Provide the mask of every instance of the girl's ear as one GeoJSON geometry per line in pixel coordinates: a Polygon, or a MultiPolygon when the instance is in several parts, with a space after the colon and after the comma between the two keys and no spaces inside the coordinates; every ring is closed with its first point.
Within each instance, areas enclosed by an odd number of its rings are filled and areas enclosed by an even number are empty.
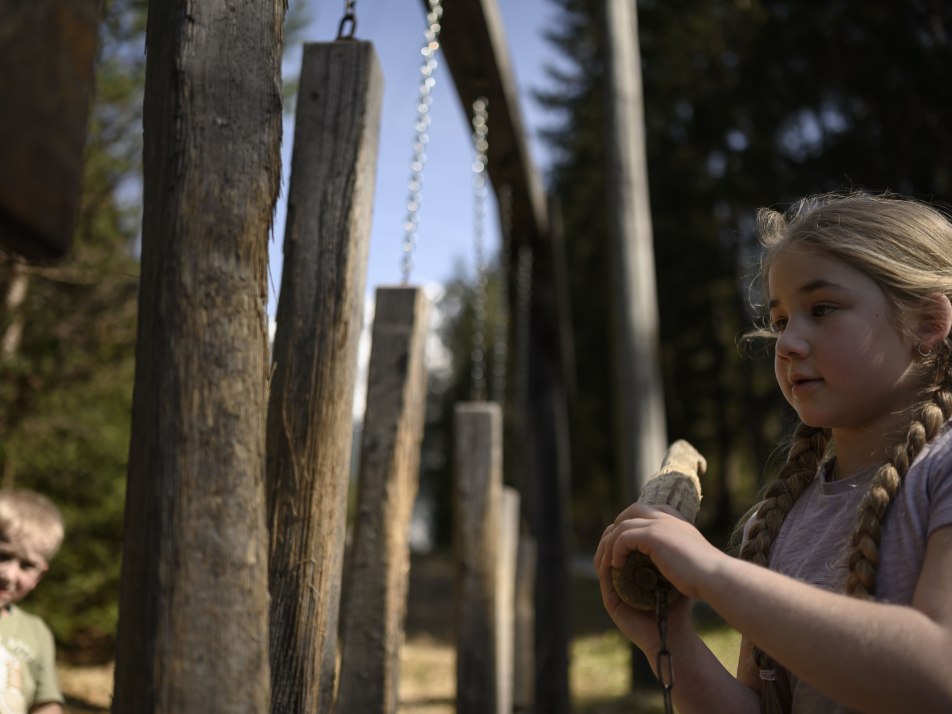
{"type": "Polygon", "coordinates": [[[952,305],[948,296],[941,293],[933,293],[925,297],[916,335],[919,341],[918,347],[922,350],[927,351],[934,348],[949,336],[952,329],[952,305]]]}

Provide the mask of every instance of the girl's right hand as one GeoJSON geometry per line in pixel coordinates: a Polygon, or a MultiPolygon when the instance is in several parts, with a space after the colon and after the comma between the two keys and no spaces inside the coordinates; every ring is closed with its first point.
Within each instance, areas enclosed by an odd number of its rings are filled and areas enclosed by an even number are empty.
{"type": "MultiPolygon", "coordinates": [[[[602,602],[607,612],[620,631],[644,652],[653,668],[657,652],[660,648],[658,624],[655,612],[639,610],[628,605],[620,598],[613,585],[612,574],[611,554],[606,546],[606,541],[615,527],[615,523],[608,526],[603,534],[596,551],[594,563],[599,579],[602,602]]],[[[693,601],[682,595],[669,607],[668,618],[669,641],[679,636],[684,627],[693,630],[691,615],[693,601]]]]}

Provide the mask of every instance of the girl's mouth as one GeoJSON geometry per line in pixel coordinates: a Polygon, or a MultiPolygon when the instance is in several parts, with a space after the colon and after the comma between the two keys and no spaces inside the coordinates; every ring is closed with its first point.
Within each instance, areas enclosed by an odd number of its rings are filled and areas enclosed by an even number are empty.
{"type": "Polygon", "coordinates": [[[814,387],[820,384],[822,380],[815,378],[795,378],[790,380],[790,386],[792,394],[797,395],[802,394],[814,387]]]}

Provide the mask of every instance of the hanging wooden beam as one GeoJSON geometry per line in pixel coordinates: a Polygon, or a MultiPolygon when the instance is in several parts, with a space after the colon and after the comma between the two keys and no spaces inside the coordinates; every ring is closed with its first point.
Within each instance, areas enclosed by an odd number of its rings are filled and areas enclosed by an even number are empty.
{"type": "Polygon", "coordinates": [[[352,412],[359,336],[361,331],[382,96],[382,77],[376,54],[368,42],[345,41],[305,45],[296,120],[282,280],[274,348],[274,369],[268,415],[267,503],[270,544],[272,711],[287,714],[329,713],[334,694],[339,610],[352,436],[352,412]]]}
{"type": "Polygon", "coordinates": [[[47,261],[62,258],[72,245],[75,220],[80,202],[88,112],[93,92],[95,58],[98,42],[100,0],[40,0],[33,2],[2,0],[0,6],[3,27],[0,31],[0,155],[0,244],[31,261],[47,261]]]}
{"type": "Polygon", "coordinates": [[[377,289],[358,485],[358,505],[353,528],[353,541],[346,563],[346,607],[342,615],[340,683],[336,711],[393,714],[397,711],[400,649],[403,643],[409,568],[409,532],[413,507],[418,488],[420,453],[424,425],[427,372],[424,360],[428,305],[423,290],[412,286],[377,289]]]}
{"type": "Polygon", "coordinates": [[[456,711],[460,714],[504,714],[499,711],[497,669],[497,590],[500,510],[502,506],[502,421],[499,404],[482,402],[457,404],[454,415],[454,534],[457,655],[457,684],[456,711]]]}
{"type": "MultiPolygon", "coordinates": [[[[523,495],[523,509],[538,545],[536,636],[536,708],[554,714],[562,714],[570,710],[568,674],[569,619],[568,578],[570,453],[568,446],[568,403],[574,388],[574,365],[558,208],[546,199],[542,180],[531,158],[497,0],[454,0],[445,4],[441,25],[441,50],[451,73],[464,114],[468,116],[475,98],[486,97],[489,101],[489,145],[487,171],[497,196],[505,186],[512,192],[510,265],[518,265],[526,247],[531,251],[531,287],[528,335],[510,334],[510,344],[524,343],[526,351],[515,359],[529,365],[532,371],[524,386],[528,394],[517,396],[527,409],[515,421],[525,428],[517,437],[523,467],[515,479],[523,495]]],[[[509,280],[510,305],[518,304],[518,280],[514,271],[509,280]]],[[[422,0],[424,9],[429,9],[429,0],[422,0]]]]}

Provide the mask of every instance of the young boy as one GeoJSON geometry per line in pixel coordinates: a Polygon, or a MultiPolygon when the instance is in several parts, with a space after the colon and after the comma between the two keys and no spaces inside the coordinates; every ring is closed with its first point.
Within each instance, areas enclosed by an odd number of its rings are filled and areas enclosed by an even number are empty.
{"type": "Polygon", "coordinates": [[[62,518],[56,506],[47,498],[34,492],[18,489],[1,489],[0,494],[0,714],[62,714],[63,699],[57,683],[54,642],[51,632],[42,620],[21,610],[16,604],[35,588],[47,570],[49,561],[60,547],[64,534],[62,518]]]}

